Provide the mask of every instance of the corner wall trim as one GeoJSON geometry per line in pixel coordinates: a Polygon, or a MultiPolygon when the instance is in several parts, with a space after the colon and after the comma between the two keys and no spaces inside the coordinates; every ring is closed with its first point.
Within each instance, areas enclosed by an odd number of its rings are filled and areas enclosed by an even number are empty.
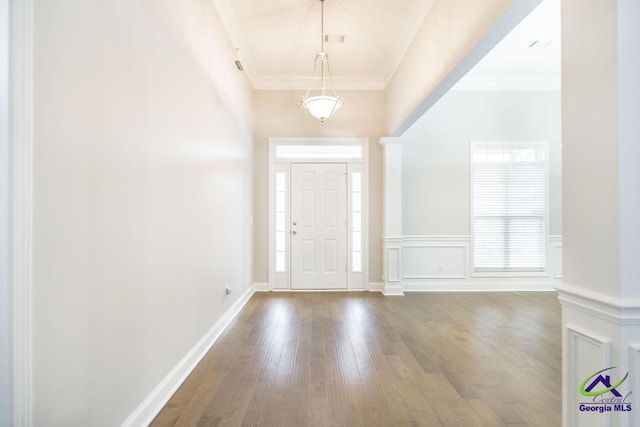
{"type": "Polygon", "coordinates": [[[9,290],[13,293],[12,304],[13,329],[12,333],[14,378],[13,383],[13,425],[24,427],[33,426],[32,307],[32,287],[33,243],[32,239],[33,197],[33,0],[9,0],[9,112],[10,186],[9,285],[9,290]]]}
{"type": "Polygon", "coordinates": [[[123,423],[121,427],[135,427],[149,425],[153,419],[160,411],[217,340],[229,324],[249,300],[254,293],[254,287],[250,286],[226,311],[214,324],[209,330],[180,361],[136,409],[123,423]]]}

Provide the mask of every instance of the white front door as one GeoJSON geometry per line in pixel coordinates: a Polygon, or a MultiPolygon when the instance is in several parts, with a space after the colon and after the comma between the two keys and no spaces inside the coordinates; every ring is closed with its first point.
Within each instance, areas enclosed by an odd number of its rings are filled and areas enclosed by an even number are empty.
{"type": "Polygon", "coordinates": [[[291,168],[291,289],[347,289],[347,165],[339,163],[323,164],[294,164],[291,168]]]}

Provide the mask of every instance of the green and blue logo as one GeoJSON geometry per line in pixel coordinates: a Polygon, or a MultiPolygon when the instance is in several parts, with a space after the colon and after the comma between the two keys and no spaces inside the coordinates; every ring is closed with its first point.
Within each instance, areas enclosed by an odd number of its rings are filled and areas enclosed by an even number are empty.
{"type": "Polygon", "coordinates": [[[579,392],[583,396],[592,398],[590,402],[583,402],[578,405],[581,412],[596,412],[600,413],[609,412],[630,412],[632,409],[632,403],[630,402],[631,390],[624,395],[618,390],[625,382],[629,376],[628,372],[620,379],[616,382],[612,382],[611,376],[607,373],[617,368],[611,367],[596,372],[584,380],[579,387],[579,392]]]}

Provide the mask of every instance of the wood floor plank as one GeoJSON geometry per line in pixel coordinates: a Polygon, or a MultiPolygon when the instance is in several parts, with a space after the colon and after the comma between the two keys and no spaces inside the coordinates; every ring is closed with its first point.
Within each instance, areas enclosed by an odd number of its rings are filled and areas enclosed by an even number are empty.
{"type": "Polygon", "coordinates": [[[560,306],[554,293],[445,293],[409,294],[403,298],[388,298],[372,293],[271,293],[254,295],[155,419],[152,426],[276,426],[280,427],[379,426],[555,426],[561,424],[561,405],[556,396],[561,394],[561,353],[560,306]]]}

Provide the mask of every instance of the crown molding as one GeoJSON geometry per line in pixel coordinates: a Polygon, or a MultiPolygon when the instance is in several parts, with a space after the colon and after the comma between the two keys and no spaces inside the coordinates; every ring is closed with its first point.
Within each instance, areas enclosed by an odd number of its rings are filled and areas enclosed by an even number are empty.
{"type": "MultiPolygon", "coordinates": [[[[382,146],[396,144],[401,144],[406,143],[408,139],[407,138],[399,137],[383,137],[379,139],[378,143],[382,146]]],[[[383,241],[385,239],[389,239],[391,238],[383,237],[383,241]]],[[[402,236],[398,237],[398,238],[402,239],[402,236]]]]}
{"type": "Polygon", "coordinates": [[[491,90],[496,91],[561,91],[561,78],[560,73],[511,73],[486,75],[476,74],[472,72],[461,79],[450,89],[460,91],[487,91],[491,90]]]}
{"type": "MultiPolygon", "coordinates": [[[[221,20],[234,47],[240,50],[241,61],[248,78],[254,89],[259,90],[306,90],[309,85],[310,75],[261,75],[257,73],[255,65],[250,55],[250,50],[243,37],[235,14],[231,5],[231,0],[211,0],[217,10],[221,20]]],[[[387,86],[403,59],[405,54],[408,49],[430,10],[434,0],[429,0],[428,6],[418,10],[418,6],[414,7],[416,13],[411,14],[411,21],[406,25],[405,30],[399,40],[398,49],[394,49],[393,54],[389,59],[387,67],[377,75],[353,75],[333,76],[333,82],[336,90],[384,90],[387,86]]],[[[415,2],[419,5],[422,2],[415,2]]]]}

